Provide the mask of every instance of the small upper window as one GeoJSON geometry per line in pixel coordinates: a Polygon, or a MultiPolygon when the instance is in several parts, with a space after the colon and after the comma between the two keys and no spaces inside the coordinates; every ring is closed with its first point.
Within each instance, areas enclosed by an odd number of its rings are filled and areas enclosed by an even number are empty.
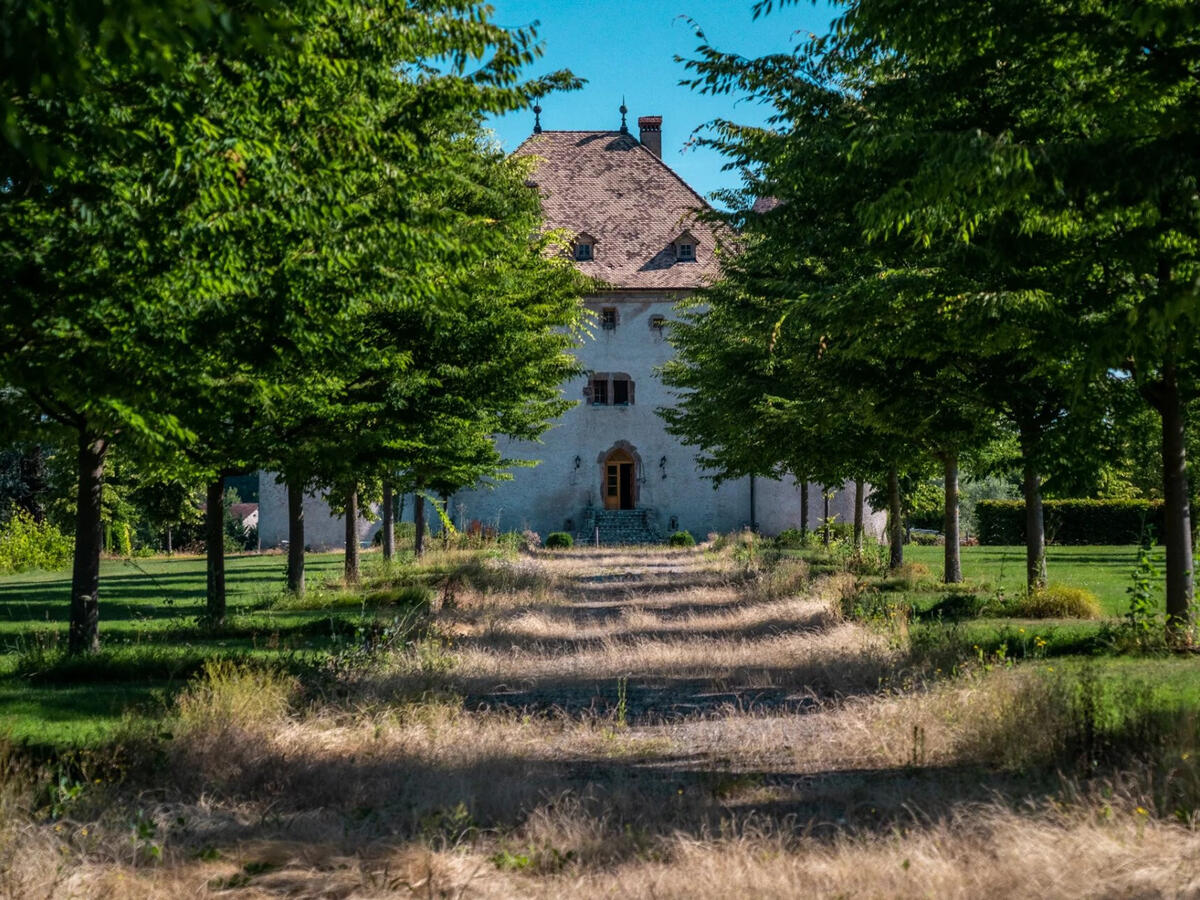
{"type": "Polygon", "coordinates": [[[676,259],[678,261],[695,261],[698,242],[693,234],[689,231],[685,231],[676,237],[672,243],[674,247],[676,259]]]}
{"type": "Polygon", "coordinates": [[[572,255],[575,261],[590,261],[595,259],[595,246],[597,242],[595,237],[585,232],[580,232],[576,237],[574,242],[572,255]]]}
{"type": "Polygon", "coordinates": [[[659,331],[661,332],[664,329],[666,322],[664,315],[655,315],[650,318],[649,325],[652,330],[659,331]]]}
{"type": "Polygon", "coordinates": [[[618,319],[617,315],[617,311],[615,307],[604,307],[601,311],[600,321],[603,328],[608,330],[612,330],[616,328],[618,319]]]}

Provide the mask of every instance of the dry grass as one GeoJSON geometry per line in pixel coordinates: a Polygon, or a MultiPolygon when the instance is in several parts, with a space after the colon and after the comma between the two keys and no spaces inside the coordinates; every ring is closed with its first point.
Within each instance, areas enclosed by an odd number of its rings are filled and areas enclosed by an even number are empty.
{"type": "Polygon", "coordinates": [[[1051,682],[1035,671],[1002,669],[902,691],[880,687],[903,682],[904,656],[881,635],[842,620],[836,609],[854,585],[845,579],[811,585],[805,566],[748,567],[698,550],[547,553],[513,562],[456,559],[432,635],[379,667],[344,676],[337,692],[314,696],[289,678],[231,667],[210,670],[176,704],[166,758],[111,789],[90,791],[54,819],[32,802],[30,773],[10,768],[0,783],[0,897],[376,896],[473,897],[989,896],[1004,893],[1039,896],[1192,894],[1200,890],[1200,840],[1193,830],[1146,811],[1151,805],[1137,789],[1075,789],[1043,765],[1060,749],[1064,707],[1051,682]]]}

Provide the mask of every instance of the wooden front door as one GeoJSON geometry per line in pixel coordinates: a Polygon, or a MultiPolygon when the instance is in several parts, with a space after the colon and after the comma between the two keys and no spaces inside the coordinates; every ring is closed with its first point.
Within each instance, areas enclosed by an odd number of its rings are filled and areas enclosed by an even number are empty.
{"type": "Polygon", "coordinates": [[[634,479],[634,463],[629,454],[622,450],[614,450],[606,459],[604,466],[604,481],[603,488],[604,508],[609,509],[634,509],[633,485],[634,479]]]}

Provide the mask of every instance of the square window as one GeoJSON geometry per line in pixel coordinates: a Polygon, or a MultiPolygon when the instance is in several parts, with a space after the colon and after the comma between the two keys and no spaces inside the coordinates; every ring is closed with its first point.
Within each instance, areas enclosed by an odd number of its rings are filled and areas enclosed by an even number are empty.
{"type": "Polygon", "coordinates": [[[591,243],[579,243],[575,246],[574,257],[576,261],[589,261],[593,259],[593,249],[591,243]]]}
{"type": "Polygon", "coordinates": [[[678,246],[678,258],[681,260],[695,260],[695,249],[693,244],[687,243],[680,243],[678,246]]]}
{"type": "Polygon", "coordinates": [[[649,324],[652,330],[660,332],[664,329],[666,322],[665,317],[661,315],[655,315],[651,317],[649,324]]]}
{"type": "Polygon", "coordinates": [[[593,379],[591,383],[591,401],[593,405],[608,405],[608,383],[607,379],[593,379]]]}
{"type": "Polygon", "coordinates": [[[609,330],[615,329],[617,322],[617,312],[616,308],[610,307],[606,307],[601,310],[601,314],[600,318],[602,327],[609,330]]]}

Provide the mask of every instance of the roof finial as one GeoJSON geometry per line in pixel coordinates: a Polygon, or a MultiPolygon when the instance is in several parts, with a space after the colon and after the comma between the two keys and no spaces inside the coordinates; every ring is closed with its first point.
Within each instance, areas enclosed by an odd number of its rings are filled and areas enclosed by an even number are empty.
{"type": "Polygon", "coordinates": [[[542,111],[542,107],[539,103],[535,103],[533,110],[535,114],[535,121],[533,129],[533,134],[538,134],[542,133],[542,128],[540,120],[540,115],[542,111]]]}
{"type": "Polygon", "coordinates": [[[623,95],[621,104],[619,111],[621,114],[621,120],[620,133],[625,134],[629,134],[626,121],[627,109],[624,96],[623,95]]]}

